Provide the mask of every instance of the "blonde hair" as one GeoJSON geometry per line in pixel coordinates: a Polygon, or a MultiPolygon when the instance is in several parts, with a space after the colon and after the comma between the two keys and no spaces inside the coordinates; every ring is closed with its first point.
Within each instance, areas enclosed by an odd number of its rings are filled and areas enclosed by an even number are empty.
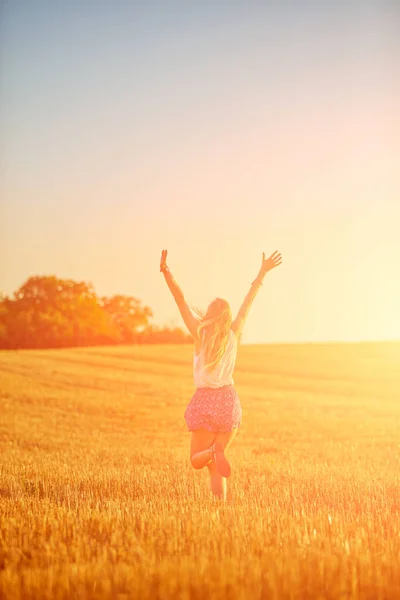
{"type": "Polygon", "coordinates": [[[197,309],[194,309],[200,318],[200,323],[197,330],[198,337],[201,341],[201,348],[204,352],[204,370],[211,371],[218,364],[226,350],[232,321],[232,315],[229,303],[225,299],[217,298],[210,303],[205,314],[197,309]]]}

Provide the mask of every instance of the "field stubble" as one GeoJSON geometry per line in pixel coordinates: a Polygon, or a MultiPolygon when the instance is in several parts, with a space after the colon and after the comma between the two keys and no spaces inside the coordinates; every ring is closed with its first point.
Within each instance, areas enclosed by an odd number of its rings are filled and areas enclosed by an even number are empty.
{"type": "Polygon", "coordinates": [[[310,346],[251,346],[241,347],[235,379],[243,407],[243,425],[229,452],[234,472],[228,483],[228,501],[224,506],[210,498],[206,471],[193,471],[187,458],[189,441],[182,415],[193,391],[190,347],[167,346],[11,352],[0,353],[0,597],[7,599],[87,598],[268,599],[359,599],[382,600],[400,597],[400,502],[399,498],[400,436],[400,343],[310,346]]]}

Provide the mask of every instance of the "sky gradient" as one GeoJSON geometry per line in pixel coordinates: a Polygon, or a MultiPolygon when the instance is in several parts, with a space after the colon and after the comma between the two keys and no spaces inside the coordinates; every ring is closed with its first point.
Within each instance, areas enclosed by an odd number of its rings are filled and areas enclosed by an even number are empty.
{"type": "Polygon", "coordinates": [[[282,251],[283,265],[268,275],[248,319],[243,338],[245,343],[345,340],[400,339],[400,6],[395,2],[158,2],[23,2],[16,0],[0,7],[0,291],[10,294],[31,275],[50,275],[92,282],[99,295],[126,294],[137,296],[154,310],[154,323],[184,326],[158,267],[162,248],[169,250],[169,266],[190,304],[204,308],[217,295],[229,300],[235,314],[259,268],[262,252],[282,251]]]}

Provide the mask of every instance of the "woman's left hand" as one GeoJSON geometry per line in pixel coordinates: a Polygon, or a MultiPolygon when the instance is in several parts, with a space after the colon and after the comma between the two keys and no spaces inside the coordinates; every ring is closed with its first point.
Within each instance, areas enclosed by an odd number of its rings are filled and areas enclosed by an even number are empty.
{"type": "Polygon", "coordinates": [[[167,256],[167,250],[162,250],[160,265],[160,272],[164,272],[168,270],[168,267],[166,262],[167,256]]]}

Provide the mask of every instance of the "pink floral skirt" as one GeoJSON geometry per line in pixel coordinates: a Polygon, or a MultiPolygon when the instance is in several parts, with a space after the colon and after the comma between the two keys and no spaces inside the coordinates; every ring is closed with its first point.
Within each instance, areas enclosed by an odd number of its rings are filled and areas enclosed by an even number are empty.
{"type": "Polygon", "coordinates": [[[189,431],[193,431],[199,429],[206,429],[212,432],[228,432],[240,427],[242,419],[242,410],[240,401],[237,393],[233,385],[229,385],[218,388],[198,388],[192,397],[186,409],[184,416],[189,431]]]}

